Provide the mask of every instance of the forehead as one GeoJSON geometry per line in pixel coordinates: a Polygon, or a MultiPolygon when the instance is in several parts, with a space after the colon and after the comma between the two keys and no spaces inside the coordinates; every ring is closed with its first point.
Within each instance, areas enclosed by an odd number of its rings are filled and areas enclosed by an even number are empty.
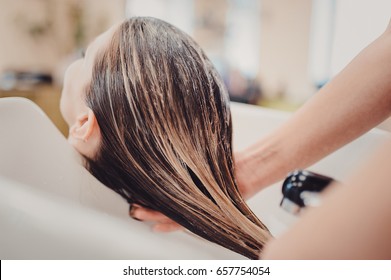
{"type": "Polygon", "coordinates": [[[118,30],[119,24],[116,24],[106,31],[94,39],[89,45],[86,50],[85,57],[82,66],[83,72],[82,77],[85,81],[84,82],[85,85],[89,84],[92,76],[92,73],[96,59],[99,52],[104,50],[109,44],[116,30],[118,30]]]}
{"type": "Polygon", "coordinates": [[[120,24],[116,24],[109,29],[98,36],[91,42],[87,48],[88,56],[90,56],[95,57],[96,53],[104,48],[108,45],[112,38],[115,32],[118,28],[120,24]]]}

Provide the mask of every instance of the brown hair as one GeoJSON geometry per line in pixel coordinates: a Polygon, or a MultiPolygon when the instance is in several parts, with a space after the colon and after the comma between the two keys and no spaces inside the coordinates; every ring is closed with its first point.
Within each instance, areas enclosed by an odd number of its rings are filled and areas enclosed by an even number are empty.
{"type": "Polygon", "coordinates": [[[93,110],[101,130],[101,142],[99,150],[93,159],[87,159],[87,167],[101,182],[121,195],[131,203],[136,202],[145,207],[159,211],[196,234],[202,237],[250,258],[258,258],[260,251],[270,235],[265,225],[253,214],[240,195],[235,181],[232,151],[232,129],[228,95],[220,77],[202,50],[189,36],[166,22],[152,18],[132,18],[122,23],[114,35],[109,46],[98,55],[93,70],[92,81],[88,88],[86,98],[87,105],[93,110]]]}

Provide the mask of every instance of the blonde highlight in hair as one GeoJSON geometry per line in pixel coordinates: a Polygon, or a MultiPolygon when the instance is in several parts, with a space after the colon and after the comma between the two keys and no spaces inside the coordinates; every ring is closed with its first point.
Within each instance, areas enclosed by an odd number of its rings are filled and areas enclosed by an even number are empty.
{"type": "Polygon", "coordinates": [[[98,152],[93,159],[88,159],[88,168],[100,181],[124,197],[131,203],[135,202],[149,208],[159,211],[196,234],[204,238],[250,258],[258,258],[261,251],[270,234],[265,225],[255,216],[241,197],[235,181],[232,151],[232,127],[228,95],[220,77],[200,47],[187,35],[166,22],[151,18],[131,18],[123,23],[115,33],[110,44],[96,59],[91,83],[86,96],[87,105],[93,110],[101,129],[102,141],[98,152]]]}

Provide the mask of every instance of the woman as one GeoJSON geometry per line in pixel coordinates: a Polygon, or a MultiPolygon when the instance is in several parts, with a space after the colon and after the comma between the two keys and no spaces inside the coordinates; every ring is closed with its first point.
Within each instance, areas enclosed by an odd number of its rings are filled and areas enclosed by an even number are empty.
{"type": "Polygon", "coordinates": [[[152,18],[132,18],[112,28],[97,38],[88,48],[84,58],[73,63],[66,72],[60,110],[70,127],[69,141],[85,158],[87,167],[101,182],[121,195],[131,204],[136,203],[144,207],[159,211],[186,228],[200,236],[250,258],[257,258],[270,235],[265,225],[253,214],[240,195],[234,175],[232,152],[232,129],[228,95],[222,81],[211,63],[197,44],[188,36],[168,23],[152,18]]]}

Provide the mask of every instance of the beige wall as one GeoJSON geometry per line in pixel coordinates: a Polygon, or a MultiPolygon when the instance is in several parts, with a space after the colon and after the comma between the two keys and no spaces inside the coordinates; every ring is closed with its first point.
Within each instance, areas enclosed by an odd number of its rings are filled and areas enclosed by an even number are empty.
{"type": "MultiPolygon", "coordinates": [[[[69,4],[79,4],[83,9],[83,19],[82,23],[85,28],[81,44],[84,44],[114,23],[124,17],[125,11],[125,0],[0,0],[0,71],[7,69],[53,71],[63,59],[77,47],[74,34],[76,26],[72,17],[69,4]],[[33,31],[45,26],[46,21],[52,22],[51,28],[43,29],[43,33],[34,36],[33,31]]],[[[275,97],[282,93],[291,101],[301,102],[309,97],[314,91],[309,81],[308,68],[308,51],[311,5],[311,0],[261,0],[261,25],[260,71],[259,75],[266,97],[275,97]]],[[[194,7],[196,16],[200,16],[206,9],[217,22],[224,23],[227,6],[227,0],[212,1],[204,0],[197,1],[194,7]]],[[[221,53],[223,40],[224,26],[222,26],[221,34],[216,34],[209,30],[196,30],[194,36],[204,47],[221,53]]]]}
{"type": "Polygon", "coordinates": [[[83,8],[84,12],[82,19],[82,23],[86,28],[83,41],[87,41],[92,37],[104,30],[113,23],[124,17],[124,0],[11,0],[0,0],[0,72],[7,69],[20,70],[34,70],[51,72],[55,70],[57,63],[74,50],[77,46],[75,38],[75,23],[72,16],[72,9],[70,3],[74,7],[78,5],[83,8]]]}
{"type": "Polygon", "coordinates": [[[283,94],[288,100],[295,102],[301,102],[305,100],[312,94],[314,90],[310,82],[308,71],[308,56],[310,25],[311,9],[311,0],[262,0],[261,11],[261,32],[260,67],[261,69],[260,78],[264,90],[264,94],[268,97],[276,97],[283,94]]]}

